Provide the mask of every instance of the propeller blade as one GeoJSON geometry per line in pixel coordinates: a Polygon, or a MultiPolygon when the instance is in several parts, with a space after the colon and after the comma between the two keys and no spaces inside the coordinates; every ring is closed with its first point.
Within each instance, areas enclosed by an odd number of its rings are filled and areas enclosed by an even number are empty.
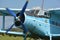
{"type": "Polygon", "coordinates": [[[10,14],[15,17],[16,17],[16,14],[11,10],[7,8],[6,9],[9,13],[10,14]]]}
{"type": "Polygon", "coordinates": [[[21,24],[24,30],[25,35],[28,31],[27,26],[26,28],[22,22],[21,23],[21,24]]]}
{"type": "Polygon", "coordinates": [[[10,31],[14,25],[14,23],[6,32],[7,35],[8,31],[10,31]]]}
{"type": "Polygon", "coordinates": [[[25,10],[27,7],[27,5],[29,0],[27,0],[22,9],[20,13],[19,12],[19,16],[22,16],[24,14],[25,10]]]}

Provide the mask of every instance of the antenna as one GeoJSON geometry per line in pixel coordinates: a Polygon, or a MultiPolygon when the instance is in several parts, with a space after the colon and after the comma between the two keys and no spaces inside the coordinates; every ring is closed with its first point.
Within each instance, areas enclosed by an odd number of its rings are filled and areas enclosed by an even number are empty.
{"type": "Polygon", "coordinates": [[[44,13],[44,0],[42,0],[41,8],[38,14],[39,15],[43,15],[44,13]]]}
{"type": "Polygon", "coordinates": [[[41,10],[44,10],[44,0],[42,0],[41,10]]]}

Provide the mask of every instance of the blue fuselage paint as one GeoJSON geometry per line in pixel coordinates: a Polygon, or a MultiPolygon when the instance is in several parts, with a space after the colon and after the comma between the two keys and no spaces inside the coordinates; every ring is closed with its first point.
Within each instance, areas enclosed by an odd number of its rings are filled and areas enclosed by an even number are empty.
{"type": "Polygon", "coordinates": [[[45,18],[41,18],[32,16],[27,16],[26,14],[25,18],[25,22],[24,23],[26,27],[27,27],[29,31],[40,36],[45,36],[49,34],[49,26],[51,26],[47,23],[49,23],[49,19],[45,18]]]}
{"type": "Polygon", "coordinates": [[[51,34],[60,34],[60,30],[59,32],[60,28],[60,16],[57,11],[57,14],[51,14],[50,23],[51,24],[53,24],[49,26],[51,26],[50,28],[51,32],[50,30],[51,34]]]}

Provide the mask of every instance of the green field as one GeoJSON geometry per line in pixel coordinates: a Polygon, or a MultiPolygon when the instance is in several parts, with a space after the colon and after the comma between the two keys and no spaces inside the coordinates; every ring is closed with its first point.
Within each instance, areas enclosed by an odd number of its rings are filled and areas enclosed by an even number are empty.
{"type": "MultiPolygon", "coordinates": [[[[7,35],[3,34],[5,35],[0,35],[0,40],[21,40],[25,39],[21,36],[16,36],[15,38],[12,34],[11,36],[7,35]]],[[[31,38],[27,38],[27,40],[29,40],[31,38]]],[[[31,40],[33,40],[32,38],[31,40]]]]}
{"type": "Polygon", "coordinates": [[[5,36],[0,35],[0,40],[23,40],[23,37],[18,36],[16,37],[7,35],[3,35],[5,36]]]}
{"type": "MultiPolygon", "coordinates": [[[[23,36],[17,35],[7,34],[7,35],[3,33],[0,33],[0,40],[24,40],[23,36]]],[[[23,30],[18,28],[14,28],[10,30],[12,31],[19,32],[23,32],[23,30]]],[[[35,39],[31,38],[28,37],[27,40],[31,40],[29,39],[33,40],[35,39]]],[[[6,30],[5,28],[4,30],[6,30]]],[[[34,37],[35,37],[35,36],[34,35],[34,37]]]]}
{"type": "MultiPolygon", "coordinates": [[[[3,33],[0,33],[0,40],[24,40],[23,36],[19,36],[11,35],[7,35],[3,33]]],[[[24,31],[18,28],[14,28],[10,30],[18,32],[20,31],[20,32],[24,31]]],[[[29,38],[27,38],[27,40],[31,39],[29,38]]],[[[31,40],[33,40],[32,38],[31,40]]],[[[6,30],[6,29],[5,28],[5,30],[6,30]]]]}

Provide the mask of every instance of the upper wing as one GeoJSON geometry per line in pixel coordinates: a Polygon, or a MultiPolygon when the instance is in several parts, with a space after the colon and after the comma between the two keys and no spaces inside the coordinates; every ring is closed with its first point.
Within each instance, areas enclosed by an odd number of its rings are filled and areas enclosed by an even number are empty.
{"type": "Polygon", "coordinates": [[[60,15],[60,8],[56,8],[54,9],[48,9],[46,12],[50,14],[56,14],[60,15]]]}
{"type": "MultiPolygon", "coordinates": [[[[26,9],[25,13],[28,15],[34,16],[32,15],[37,15],[39,11],[39,9],[26,9]]],[[[6,12],[6,8],[0,8],[0,15],[2,15],[4,13],[8,15],[10,15],[8,12],[7,10],[6,12]]],[[[16,9],[8,8],[11,10],[15,12],[16,13],[20,12],[22,9],[16,9]]]]}
{"type": "MultiPolygon", "coordinates": [[[[7,12],[9,11],[6,11],[6,8],[0,8],[0,15],[4,13],[8,15],[11,15],[7,12]]],[[[8,8],[10,9],[16,13],[20,12],[22,9],[16,9],[8,8]]],[[[29,12],[30,10],[31,9],[26,9],[26,12],[29,12]]]]}

